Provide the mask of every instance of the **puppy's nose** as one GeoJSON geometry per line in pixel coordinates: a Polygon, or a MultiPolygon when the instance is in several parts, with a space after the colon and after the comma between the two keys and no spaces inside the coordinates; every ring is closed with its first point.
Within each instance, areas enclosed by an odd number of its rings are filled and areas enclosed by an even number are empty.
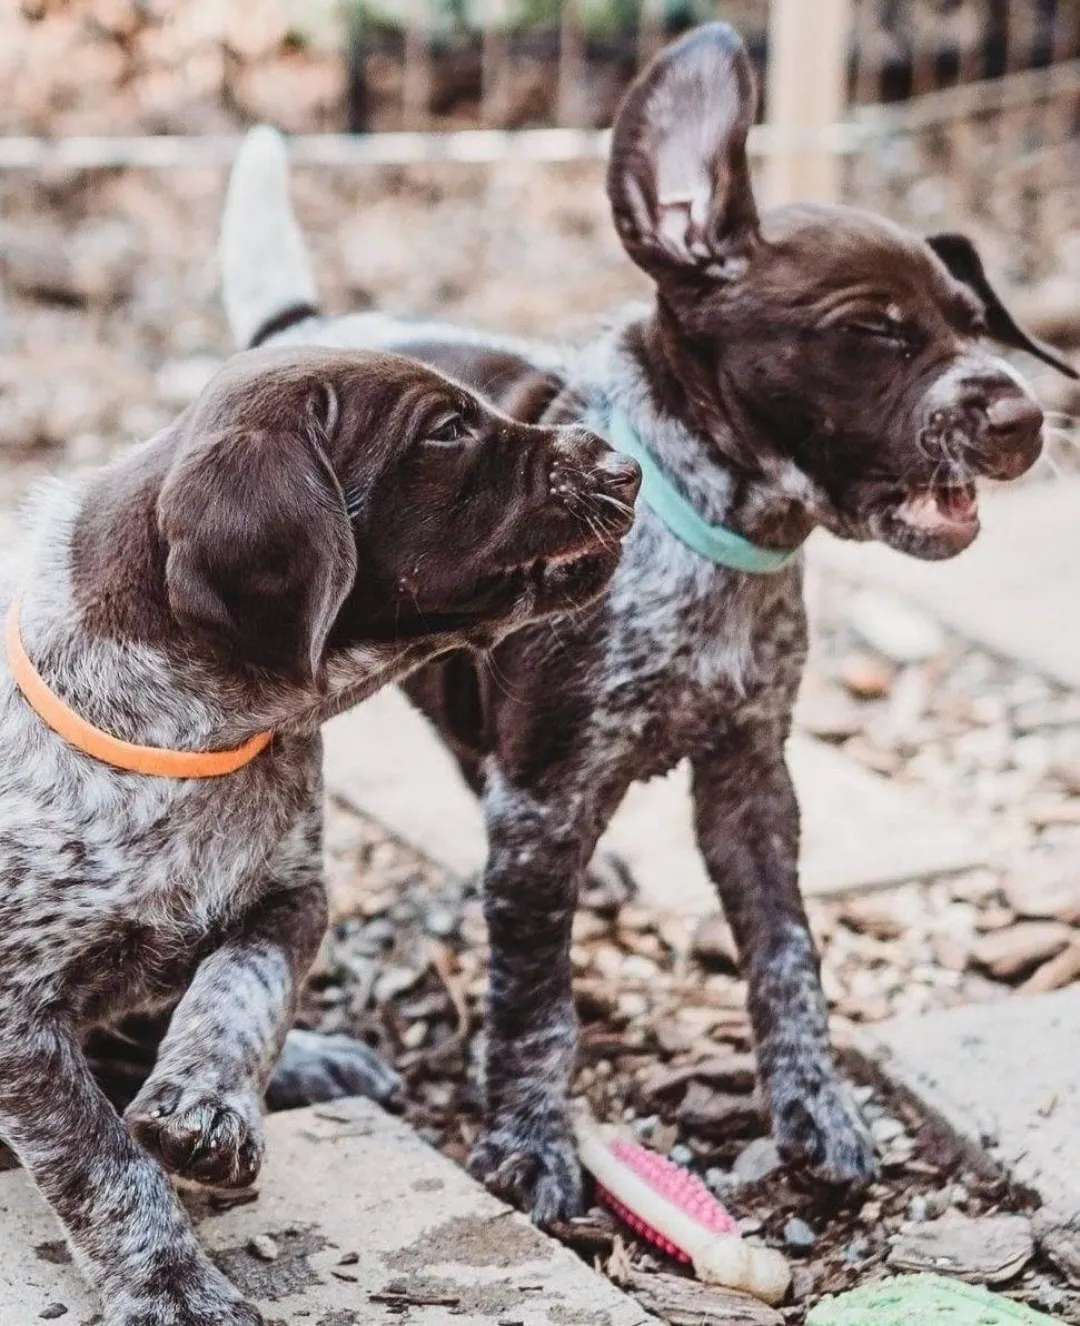
{"type": "Polygon", "coordinates": [[[1028,447],[1039,437],[1044,421],[1043,412],[1037,402],[1029,396],[1021,394],[1009,395],[996,398],[987,408],[986,414],[989,431],[994,442],[1003,447],[1028,447]]]}
{"type": "Polygon", "coordinates": [[[617,452],[609,452],[596,465],[594,472],[608,494],[633,506],[641,486],[642,472],[638,463],[633,459],[617,452]]]}

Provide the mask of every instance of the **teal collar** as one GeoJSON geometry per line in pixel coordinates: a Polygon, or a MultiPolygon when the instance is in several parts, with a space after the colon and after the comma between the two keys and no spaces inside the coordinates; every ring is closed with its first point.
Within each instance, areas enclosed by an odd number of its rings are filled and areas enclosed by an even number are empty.
{"type": "Polygon", "coordinates": [[[718,565],[752,574],[773,574],[787,567],[798,555],[798,551],[778,551],[764,548],[722,525],[709,524],[675,487],[639,435],[622,414],[614,413],[603,431],[616,451],[634,458],[641,467],[643,476],[640,498],[680,541],[704,558],[718,565]]]}

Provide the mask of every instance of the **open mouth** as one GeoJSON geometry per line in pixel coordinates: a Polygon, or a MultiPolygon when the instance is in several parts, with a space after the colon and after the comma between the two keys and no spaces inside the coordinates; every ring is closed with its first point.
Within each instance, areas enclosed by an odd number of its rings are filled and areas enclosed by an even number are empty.
{"type": "Polygon", "coordinates": [[[968,533],[979,524],[978,497],[975,482],[969,482],[919,487],[908,490],[907,496],[893,511],[894,518],[910,528],[928,534],[951,534],[968,533]]]}

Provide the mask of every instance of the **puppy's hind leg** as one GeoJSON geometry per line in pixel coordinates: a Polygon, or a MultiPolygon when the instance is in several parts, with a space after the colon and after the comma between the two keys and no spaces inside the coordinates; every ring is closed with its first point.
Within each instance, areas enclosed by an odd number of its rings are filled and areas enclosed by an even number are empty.
{"type": "Polygon", "coordinates": [[[698,841],[735,936],[748,984],[748,1000],[760,1073],[778,1147],[787,1160],[804,1165],[824,1183],[863,1189],[877,1173],[873,1142],[849,1092],[834,1066],[817,955],[798,888],[797,859],[799,832],[798,805],[783,758],[783,741],[771,730],[750,730],[729,735],[722,752],[693,758],[695,814],[698,841]]]}
{"type": "Polygon", "coordinates": [[[262,1319],[200,1250],[186,1216],[161,1168],[135,1145],[94,1079],[73,1035],[54,1022],[23,1024],[5,1008],[0,1019],[0,1130],[61,1221],[82,1266],[102,1296],[106,1326],[260,1326],[262,1319]]]}

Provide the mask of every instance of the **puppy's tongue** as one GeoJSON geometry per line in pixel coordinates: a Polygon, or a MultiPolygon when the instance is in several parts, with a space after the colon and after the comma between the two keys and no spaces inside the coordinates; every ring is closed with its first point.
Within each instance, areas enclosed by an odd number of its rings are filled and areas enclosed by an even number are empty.
{"type": "Polygon", "coordinates": [[[972,526],[978,519],[978,502],[975,488],[972,484],[960,487],[952,486],[946,488],[920,489],[913,490],[909,496],[896,510],[896,517],[908,525],[929,531],[938,531],[972,526]]]}

